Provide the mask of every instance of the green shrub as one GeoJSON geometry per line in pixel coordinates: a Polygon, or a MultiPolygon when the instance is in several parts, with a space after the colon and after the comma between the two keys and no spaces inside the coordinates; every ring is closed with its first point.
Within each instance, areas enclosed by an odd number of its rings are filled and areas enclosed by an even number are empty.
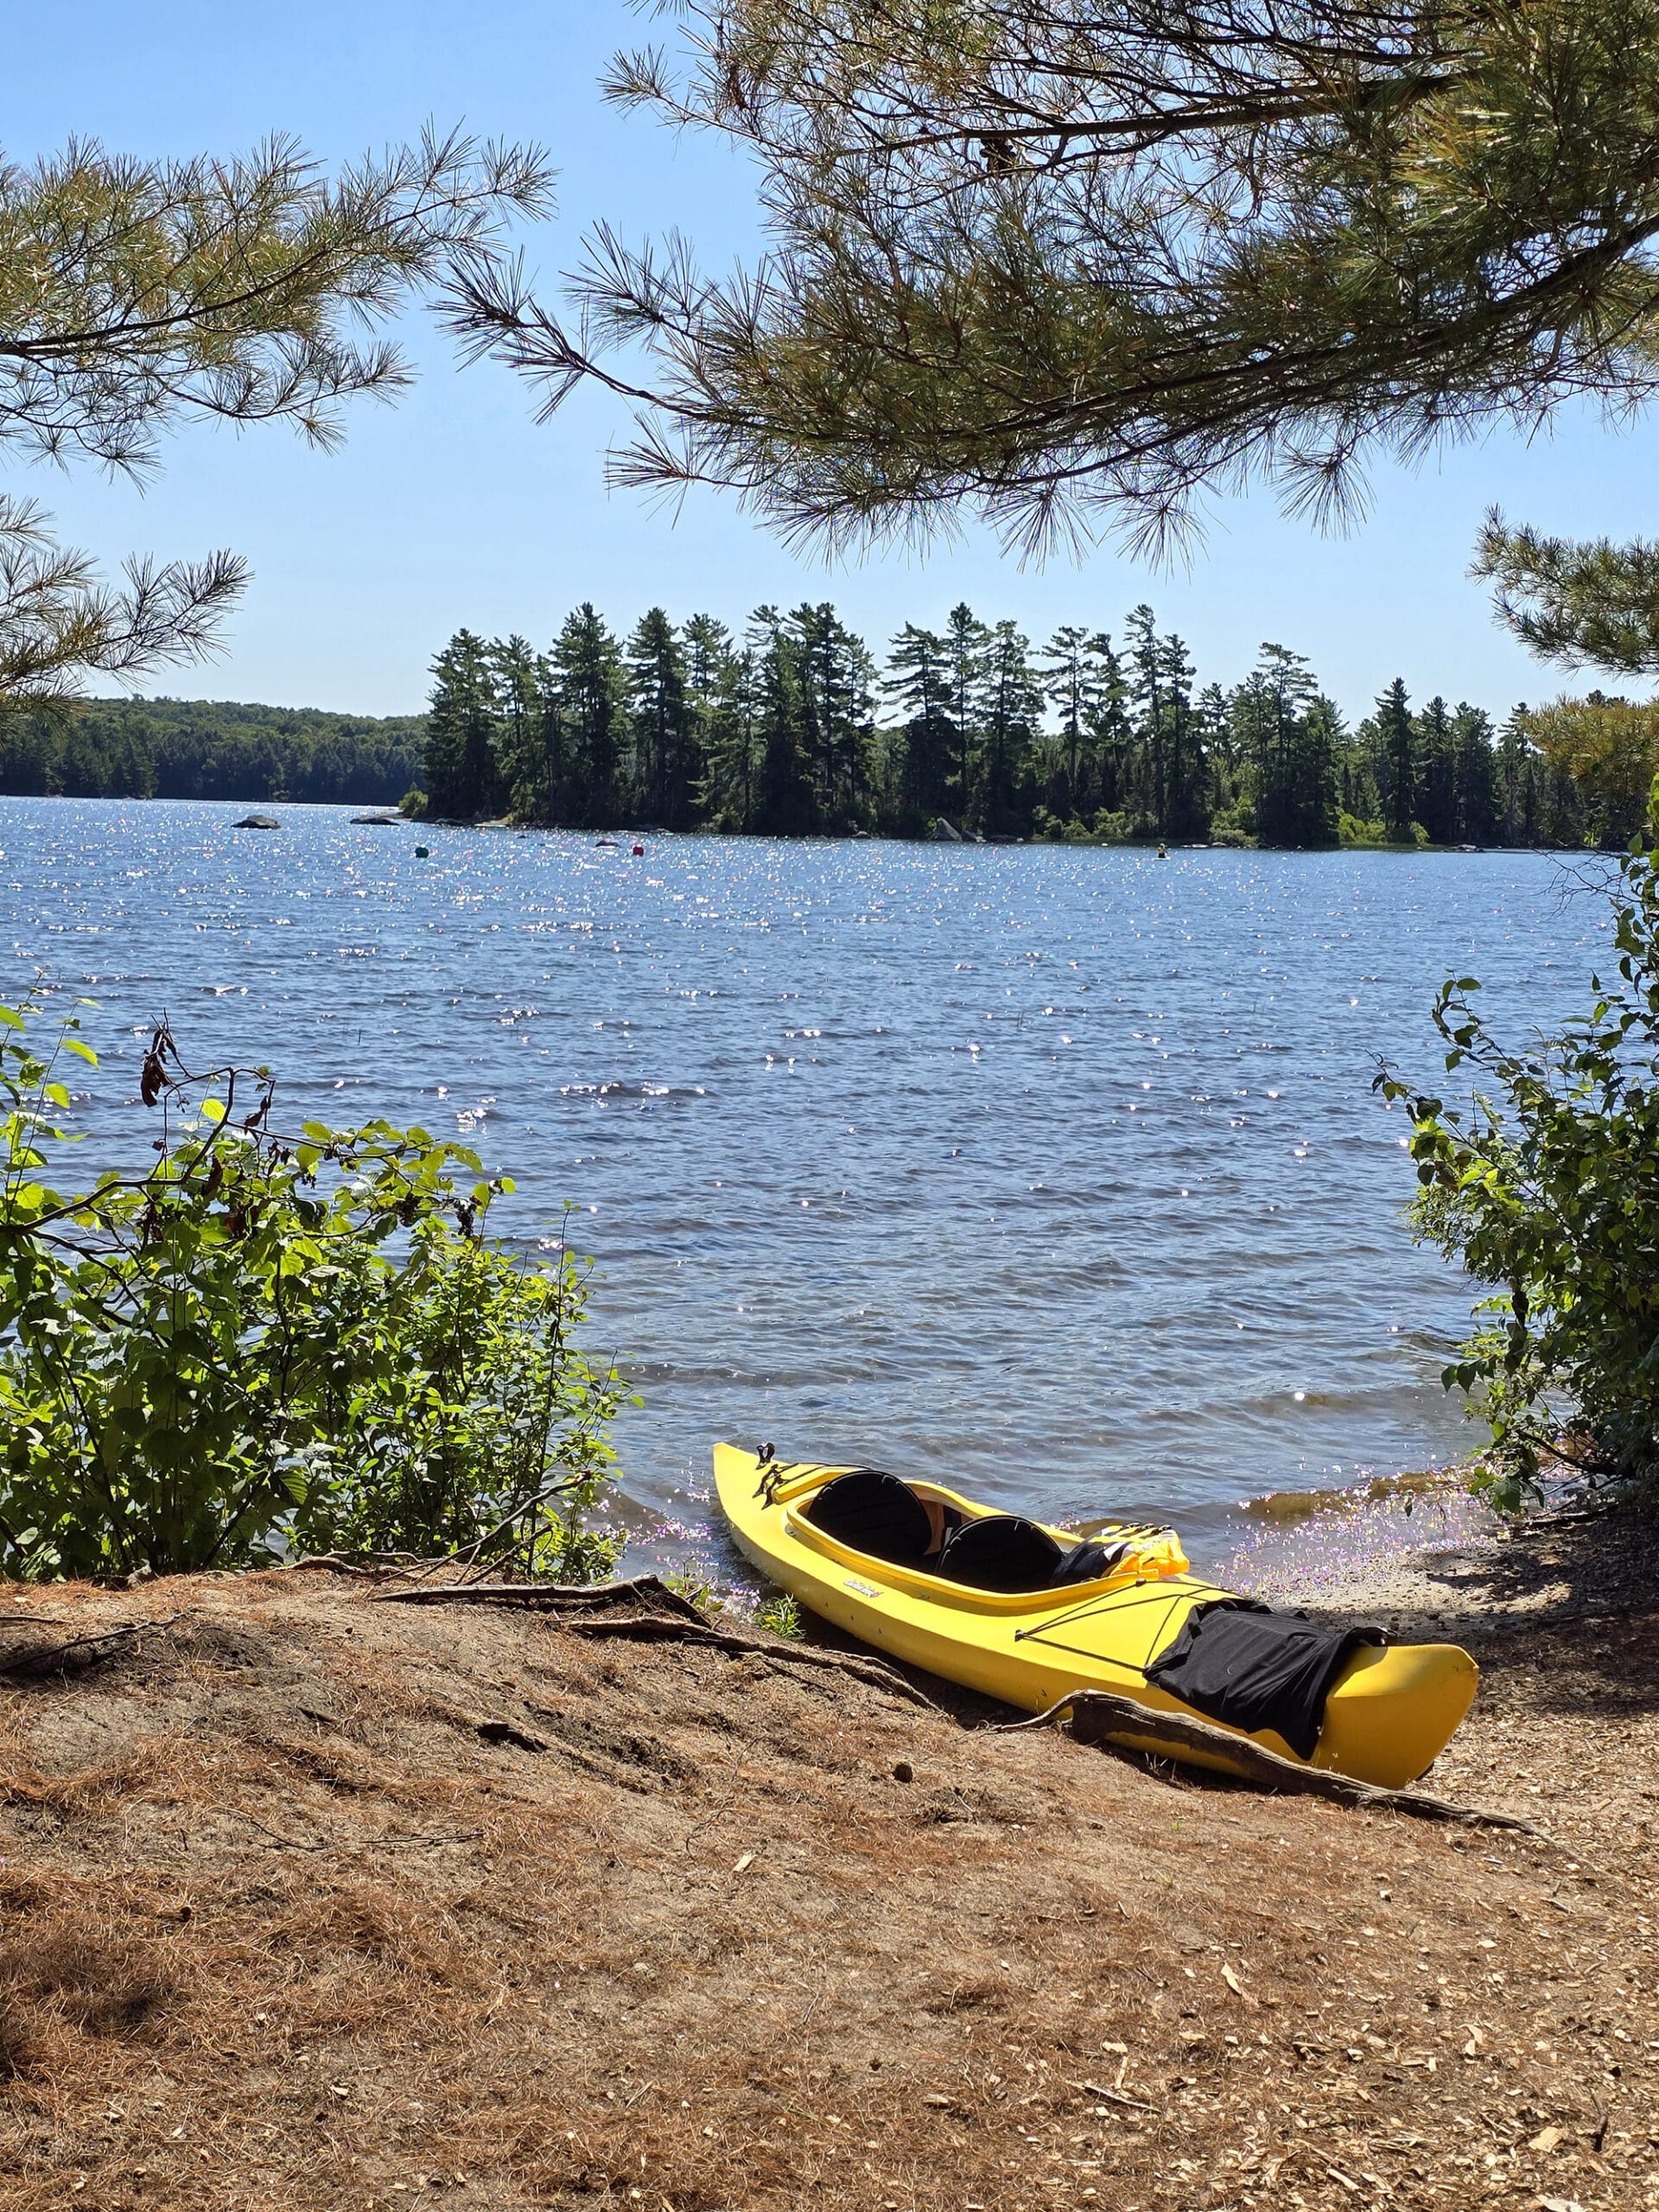
{"type": "Polygon", "coordinates": [[[606,1433],[625,1387],[609,1366],[594,1367],[571,1341],[583,1317],[583,1276],[562,1244],[538,1263],[515,1262],[480,1234],[491,1201],[511,1183],[484,1179],[471,1151],[378,1122],[340,1132],[311,1122],[287,1135],[273,1122],[274,1086],[263,1070],[186,1074],[165,1026],[156,1031],[143,1066],[142,1099],[161,1116],[152,1165],[66,1193],[48,1182],[71,1102],[60,1073],[70,1056],[95,1060],[71,1020],[44,1058],[28,1041],[29,1007],[0,1012],[0,1572],[23,1578],[173,1572],[268,1563],[296,1550],[516,1551],[534,1571],[584,1579],[609,1567],[616,1546],[586,1523],[613,1455],[606,1433]]]}
{"type": "Polygon", "coordinates": [[[1241,799],[1230,807],[1217,810],[1211,817],[1209,827],[1209,841],[1216,846],[1240,849],[1254,848],[1256,843],[1254,810],[1247,801],[1241,799]]]}
{"type": "Polygon", "coordinates": [[[1622,880],[1612,899],[1617,977],[1592,979],[1596,998],[1586,1014],[1559,1033],[1516,1048],[1499,1044],[1474,1006],[1476,978],[1446,983],[1433,1011],[1448,1071],[1472,1071],[1474,1096],[1455,1109],[1385,1071],[1376,1081],[1388,1099],[1408,1103],[1414,1124],[1410,1146],[1421,1189],[1414,1208],[1415,1230],[1493,1291],[1476,1309],[1478,1325],[1444,1376],[1492,1429],[1491,1485],[1500,1505],[1513,1511],[1538,1490],[1541,1468],[1552,1454],[1647,1501],[1659,1498],[1659,783],[1645,826],[1619,863],[1622,880]]]}

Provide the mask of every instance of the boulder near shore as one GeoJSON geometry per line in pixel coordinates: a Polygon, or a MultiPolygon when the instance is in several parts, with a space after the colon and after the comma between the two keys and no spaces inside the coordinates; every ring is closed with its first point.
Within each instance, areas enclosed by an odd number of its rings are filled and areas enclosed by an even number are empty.
{"type": "Polygon", "coordinates": [[[1428,1782],[1451,1798],[1523,1813],[1548,1840],[1277,1797],[1089,1748],[1052,1729],[995,1733],[1001,1713],[957,1693],[748,1630],[694,1642],[492,1602],[384,1603],[398,1583],[315,1569],[152,1582],[133,1590],[9,1586],[0,1605],[0,2191],[10,2211],[406,2207],[434,2192],[461,2208],[644,2206],[652,2212],[1216,2211],[1220,2207],[1659,2206],[1659,1990],[1653,1821],[1659,1813],[1659,1656],[1639,1604],[1599,1611],[1569,1529],[1552,1538],[1563,1560],[1461,1624],[1485,1672],[1475,1713],[1428,1782]]]}

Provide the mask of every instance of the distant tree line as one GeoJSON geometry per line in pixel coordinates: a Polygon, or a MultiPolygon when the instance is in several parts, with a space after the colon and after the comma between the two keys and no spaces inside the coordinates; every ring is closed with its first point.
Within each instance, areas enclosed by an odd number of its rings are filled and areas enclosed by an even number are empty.
{"type": "Polygon", "coordinates": [[[598,830],[631,823],[778,834],[922,834],[942,818],[965,836],[1107,842],[1157,839],[1294,847],[1395,843],[1546,845],[1623,844],[1639,822],[1659,757],[1659,715],[1652,706],[1605,697],[1512,713],[1499,728],[1482,709],[1436,697],[1415,704],[1396,678],[1352,728],[1297,653],[1268,643],[1243,683],[1199,685],[1186,645],[1138,607],[1118,636],[1065,625],[1039,651],[1011,621],[986,624],[959,605],[939,632],[905,623],[879,664],[829,604],[760,607],[739,636],[706,613],[677,626],[655,607],[623,639],[586,603],[569,616],[549,652],[459,631],[437,658],[428,715],[378,718],[258,705],[164,699],[96,702],[49,715],[0,715],[0,794],[146,797],[393,804],[418,791],[429,814],[468,820],[499,816],[598,830]]]}
{"type": "Polygon", "coordinates": [[[1435,696],[1416,706],[1396,678],[1352,728],[1300,654],[1270,643],[1242,683],[1200,684],[1186,644],[1138,606],[1118,634],[1066,625],[1038,649],[1013,621],[986,622],[959,604],[939,631],[904,624],[880,663],[828,604],[759,607],[740,634],[707,613],[676,626],[658,607],[619,638],[589,602],[569,615],[549,651],[459,630],[435,660],[426,736],[423,790],[431,815],[610,828],[629,823],[771,834],[922,833],[942,818],[964,836],[1105,842],[1160,839],[1294,847],[1393,843],[1560,845],[1624,842],[1637,822],[1659,749],[1650,710],[1605,701],[1616,771],[1585,758],[1585,719],[1516,710],[1498,730],[1484,709],[1435,696]]]}
{"type": "Polygon", "coordinates": [[[0,794],[331,802],[394,806],[420,778],[425,723],[421,715],[373,719],[315,709],[162,699],[89,702],[67,714],[0,716],[0,794]]]}

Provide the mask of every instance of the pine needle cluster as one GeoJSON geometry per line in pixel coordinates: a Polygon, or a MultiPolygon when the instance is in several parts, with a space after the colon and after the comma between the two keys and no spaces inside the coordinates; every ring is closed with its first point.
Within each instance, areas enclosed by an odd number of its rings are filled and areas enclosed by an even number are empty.
{"type": "Polygon", "coordinates": [[[570,326],[542,309],[503,266],[455,295],[457,327],[537,381],[550,406],[591,373],[639,401],[639,435],[612,462],[618,480],[669,491],[705,480],[732,487],[786,536],[846,547],[879,536],[929,537],[976,511],[1023,553],[1110,532],[1141,553],[1166,553],[1200,526],[1209,497],[1265,480],[1289,510],[1330,522],[1363,509],[1368,459],[1414,455],[1499,423],[1535,427],[1585,394],[1624,410],[1653,396],[1659,283],[1659,3],[1622,0],[1588,10],[1568,0],[690,0],[677,45],[618,57],[607,88],[617,104],[732,141],[753,162],[770,237],[761,259],[728,280],[706,276],[683,240],[635,250],[603,228],[590,242],[570,326]],[[642,351],[645,367],[630,379],[616,347],[642,351]]]}
{"type": "MultiPolygon", "coordinates": [[[[503,261],[506,224],[550,206],[551,175],[541,149],[493,145],[429,131],[419,142],[327,174],[289,137],[273,138],[242,158],[141,161],[82,143],[29,167],[0,163],[0,451],[24,462],[88,461],[141,480],[157,469],[162,437],[194,417],[244,425],[283,421],[325,449],[340,442],[343,406],[356,397],[396,397],[410,378],[406,359],[376,331],[410,298],[487,280],[503,261]]],[[[86,554],[59,545],[34,501],[0,494],[0,709],[60,707],[92,672],[125,679],[202,653],[247,581],[245,564],[226,550],[194,561],[130,560],[118,587],[101,582],[86,554]]]]}

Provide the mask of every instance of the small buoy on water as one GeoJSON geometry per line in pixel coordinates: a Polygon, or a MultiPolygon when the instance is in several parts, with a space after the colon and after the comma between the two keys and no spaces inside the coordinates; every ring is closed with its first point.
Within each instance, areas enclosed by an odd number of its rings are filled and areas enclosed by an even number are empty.
{"type": "Polygon", "coordinates": [[[1167,859],[1167,848],[1161,841],[1159,846],[1157,857],[1160,860],[1167,859]]]}
{"type": "Polygon", "coordinates": [[[632,856],[637,858],[645,857],[645,849],[643,845],[636,843],[632,846],[632,856]]]}
{"type": "Polygon", "coordinates": [[[414,849],[416,857],[424,858],[429,856],[429,848],[423,845],[417,845],[414,849]]]}

